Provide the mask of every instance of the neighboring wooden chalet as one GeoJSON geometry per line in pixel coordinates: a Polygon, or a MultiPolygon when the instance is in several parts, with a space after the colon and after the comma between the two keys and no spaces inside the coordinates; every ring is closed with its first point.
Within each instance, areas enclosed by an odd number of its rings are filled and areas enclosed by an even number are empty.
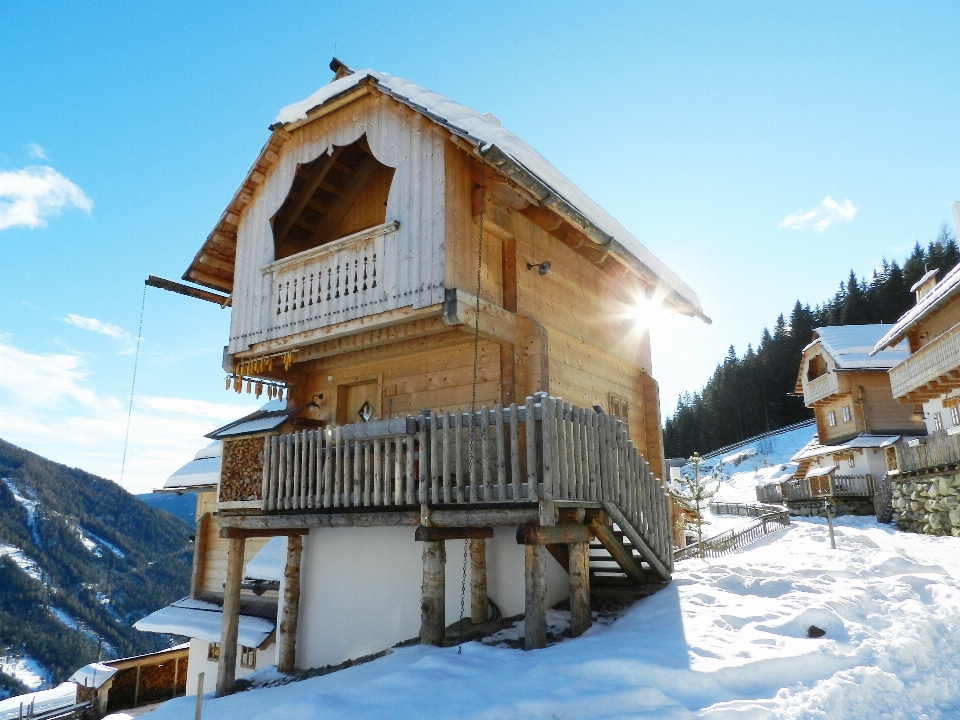
{"type": "MultiPolygon", "coordinates": [[[[814,410],[817,430],[817,437],[790,459],[799,465],[793,479],[780,484],[780,499],[799,515],[824,513],[822,496],[830,495],[837,499],[837,514],[871,514],[875,512],[874,499],[876,485],[887,472],[890,454],[903,436],[923,435],[926,431],[920,413],[893,400],[888,371],[907,356],[906,346],[896,344],[876,354],[871,354],[878,339],[890,329],[890,324],[821,327],[815,329],[813,340],[803,351],[796,386],[796,394],[802,394],[806,405],[814,410]]],[[[758,489],[758,498],[770,502],[778,492],[773,489],[758,489]]]]}
{"type": "MultiPolygon", "coordinates": [[[[960,265],[948,272],[938,284],[935,271],[928,272],[912,289],[916,294],[917,303],[877,342],[873,352],[878,356],[893,345],[906,340],[910,354],[891,369],[889,375],[894,397],[906,407],[921,409],[929,436],[909,442],[897,448],[893,475],[892,500],[894,516],[901,527],[919,532],[960,535],[960,386],[960,265]]],[[[960,202],[953,204],[955,224],[960,232],[960,202]]]]}
{"type": "Polygon", "coordinates": [[[446,624],[460,615],[461,550],[447,561],[445,540],[470,541],[470,620],[483,622],[490,600],[507,616],[525,613],[527,649],[545,646],[545,608],[570,597],[573,635],[589,626],[590,583],[667,581],[672,567],[669,499],[660,481],[664,469],[658,393],[644,319],[653,304],[708,322],[695,293],[631,234],[500,122],[402,79],[368,70],[355,72],[334,60],[335,80],[305,100],[281,110],[266,144],[184,276],[207,291],[156,279],[150,282],[233,308],[223,366],[232,389],[286,400],[284,409],[246,418],[208,436],[224,442],[216,494],[205,494],[227,553],[202,562],[205,594],[224,582],[217,693],[233,690],[240,618],[244,611],[243,569],[268,536],[284,536],[284,571],[277,613],[277,662],[281,671],[340,663],[418,636],[422,642],[442,644],[446,624]],[[590,543],[603,550],[607,566],[590,553],[590,543]]]}

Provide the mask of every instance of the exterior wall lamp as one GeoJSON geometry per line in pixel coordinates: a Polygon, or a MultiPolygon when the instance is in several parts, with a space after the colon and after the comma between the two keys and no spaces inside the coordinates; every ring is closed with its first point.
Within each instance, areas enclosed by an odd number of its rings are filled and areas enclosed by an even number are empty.
{"type": "Polygon", "coordinates": [[[537,264],[528,262],[527,265],[528,270],[533,270],[531,269],[537,268],[539,275],[544,276],[550,273],[551,269],[551,265],[550,261],[544,261],[537,264]]]}

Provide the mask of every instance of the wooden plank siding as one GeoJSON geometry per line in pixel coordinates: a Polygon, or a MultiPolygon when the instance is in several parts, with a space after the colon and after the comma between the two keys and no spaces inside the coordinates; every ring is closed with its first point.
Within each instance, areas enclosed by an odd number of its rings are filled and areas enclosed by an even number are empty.
{"type": "MultiPolygon", "coordinates": [[[[443,296],[444,206],[444,141],[435,130],[389,100],[369,95],[297,130],[281,150],[279,159],[241,216],[237,236],[237,261],[234,280],[229,353],[247,351],[252,345],[267,339],[264,329],[268,327],[274,291],[259,269],[275,260],[271,219],[285,200],[299,165],[312,161],[332,147],[348,145],[365,135],[372,152],[381,163],[396,169],[387,202],[386,222],[397,221],[401,224],[384,249],[382,283],[389,301],[380,305],[378,311],[408,306],[419,308],[439,303],[443,296]]],[[[359,207],[356,214],[345,217],[340,227],[353,230],[372,209],[359,207]]],[[[299,329],[330,324],[319,319],[299,329]]]]}
{"type": "MultiPolygon", "coordinates": [[[[197,593],[223,595],[223,583],[226,577],[228,540],[220,537],[220,528],[216,516],[212,516],[203,524],[204,538],[195,540],[203,543],[203,563],[197,579],[197,593]]],[[[203,513],[212,513],[216,511],[216,493],[198,493],[197,517],[201,517],[203,513]]],[[[244,567],[267,542],[268,538],[250,538],[245,542],[244,567]]],[[[249,591],[243,591],[245,596],[249,591]]]]}

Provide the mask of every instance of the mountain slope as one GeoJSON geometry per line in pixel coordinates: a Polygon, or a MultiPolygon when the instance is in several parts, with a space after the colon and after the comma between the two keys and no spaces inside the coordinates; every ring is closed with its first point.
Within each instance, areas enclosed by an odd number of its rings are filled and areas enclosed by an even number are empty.
{"type": "MultiPolygon", "coordinates": [[[[1,667],[9,670],[17,657],[40,665],[48,682],[60,682],[81,666],[96,659],[98,640],[102,638],[105,658],[159,650],[167,644],[162,637],[133,630],[131,625],[139,618],[188,593],[192,557],[191,526],[168,513],[147,506],[111,481],[55,463],[0,439],[0,647],[7,659],[1,667]]],[[[0,688],[11,684],[0,677],[0,688]]]]}
{"type": "Polygon", "coordinates": [[[197,497],[197,493],[186,493],[179,495],[168,493],[146,493],[135,496],[150,507],[166,511],[195,527],[195,513],[197,497]]]}

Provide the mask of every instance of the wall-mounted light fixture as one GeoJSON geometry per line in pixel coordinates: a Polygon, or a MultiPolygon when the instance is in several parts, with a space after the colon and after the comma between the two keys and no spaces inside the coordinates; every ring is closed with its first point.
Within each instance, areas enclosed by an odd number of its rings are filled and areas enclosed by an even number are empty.
{"type": "Polygon", "coordinates": [[[537,264],[527,262],[527,267],[529,271],[535,268],[538,270],[539,275],[544,276],[550,273],[551,269],[551,265],[550,261],[544,261],[537,264]]]}
{"type": "Polygon", "coordinates": [[[319,413],[320,406],[319,403],[324,398],[324,394],[318,394],[313,396],[307,406],[308,410],[311,414],[315,414],[319,413]]]}

